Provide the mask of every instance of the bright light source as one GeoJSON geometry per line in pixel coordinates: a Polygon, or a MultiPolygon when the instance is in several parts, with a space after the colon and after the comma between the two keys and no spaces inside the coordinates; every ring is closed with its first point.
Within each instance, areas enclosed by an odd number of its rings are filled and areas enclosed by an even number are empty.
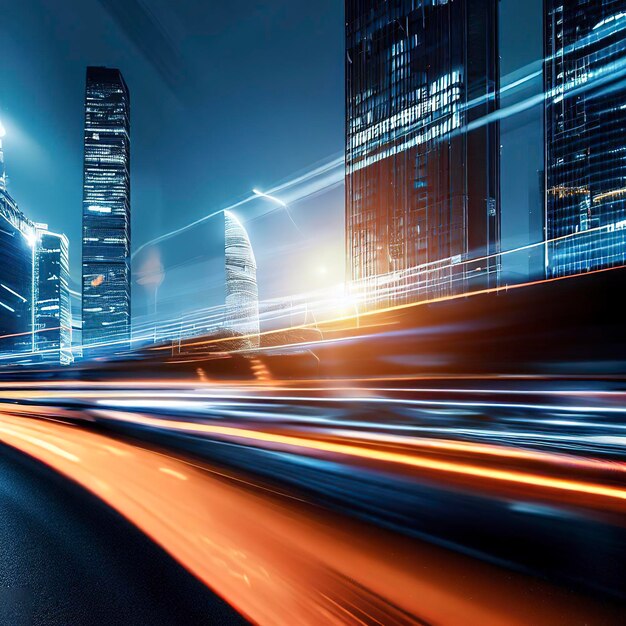
{"type": "Polygon", "coordinates": [[[0,138],[4,137],[6,134],[6,130],[3,125],[1,121],[0,122],[0,138]]]}
{"type": "Polygon", "coordinates": [[[29,233],[24,233],[24,235],[28,244],[30,248],[34,247],[37,241],[37,237],[35,233],[33,233],[27,232],[29,233]]]}

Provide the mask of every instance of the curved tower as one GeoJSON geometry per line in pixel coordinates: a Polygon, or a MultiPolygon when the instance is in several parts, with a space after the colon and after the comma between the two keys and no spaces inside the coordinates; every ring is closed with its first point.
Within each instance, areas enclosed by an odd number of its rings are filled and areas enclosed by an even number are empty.
{"type": "Polygon", "coordinates": [[[255,256],[249,238],[247,231],[235,215],[229,211],[225,211],[225,263],[226,285],[226,328],[244,336],[244,346],[250,348],[255,348],[259,346],[259,306],[255,256]]]}

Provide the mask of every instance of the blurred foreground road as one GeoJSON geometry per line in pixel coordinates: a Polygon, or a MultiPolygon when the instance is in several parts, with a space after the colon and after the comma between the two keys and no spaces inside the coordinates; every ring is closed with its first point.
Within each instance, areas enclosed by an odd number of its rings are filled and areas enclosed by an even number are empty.
{"type": "Polygon", "coordinates": [[[147,626],[206,623],[244,623],[231,608],[208,590],[134,527],[97,499],[32,459],[4,446],[0,446],[0,620],[1,626],[134,624],[147,626]]]}
{"type": "MultiPolygon", "coordinates": [[[[39,524],[16,522],[27,544],[42,552],[28,569],[42,580],[87,579],[94,570],[119,603],[152,602],[157,615],[171,590],[165,572],[146,577],[145,567],[157,562],[188,590],[191,606],[178,599],[184,612],[211,602],[226,611],[210,593],[198,589],[156,545],[248,619],[261,624],[622,624],[626,602],[626,456],[626,388],[619,381],[483,380],[416,380],[241,384],[153,381],[0,383],[0,442],[14,451],[3,462],[2,505],[24,480],[50,482],[69,496],[53,498],[54,506],[37,509],[39,524]],[[75,565],[51,577],[46,564],[65,555],[75,565]],[[25,478],[28,457],[44,463],[68,482],[41,469],[25,478]],[[57,528],[54,557],[41,548],[52,528],[57,528]],[[109,548],[116,554],[104,571],[99,564],[109,548]],[[73,542],[73,524],[81,524],[81,542],[73,542]],[[119,550],[119,534],[132,545],[119,550]],[[90,547],[89,528],[101,554],[90,547]]],[[[208,611],[199,622],[172,615],[169,623],[219,623],[208,611]]],[[[4,554],[13,532],[0,534],[4,554]]],[[[6,562],[20,563],[21,549],[6,562]]],[[[39,610],[50,611],[43,594],[39,610]]]]}

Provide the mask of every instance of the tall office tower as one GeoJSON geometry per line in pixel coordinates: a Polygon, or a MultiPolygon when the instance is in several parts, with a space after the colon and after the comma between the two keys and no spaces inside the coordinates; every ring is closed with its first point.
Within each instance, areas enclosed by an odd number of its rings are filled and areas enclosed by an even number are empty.
{"type": "Polygon", "coordinates": [[[25,217],[7,190],[2,143],[4,129],[0,123],[0,357],[4,359],[10,355],[15,356],[16,353],[31,352],[34,348],[32,309],[33,295],[33,268],[35,237],[35,228],[33,223],[25,217]]]}
{"type": "Polygon", "coordinates": [[[225,256],[226,296],[225,300],[226,310],[226,327],[244,336],[243,345],[248,348],[257,348],[259,344],[259,307],[258,290],[256,274],[256,261],[247,231],[235,215],[229,211],[224,211],[225,242],[224,246],[225,256]]]}
{"type": "Polygon", "coordinates": [[[131,313],[130,254],[130,100],[128,88],[119,70],[99,67],[88,67],[86,76],[84,149],[82,272],[82,341],[86,357],[108,350],[122,350],[128,347],[130,336],[131,313]]]}
{"type": "Polygon", "coordinates": [[[485,117],[497,108],[498,69],[498,0],[346,0],[346,197],[347,263],[352,280],[375,283],[373,277],[421,266],[412,272],[411,285],[402,278],[391,294],[411,290],[401,298],[408,299],[472,288],[471,278],[483,285],[496,279],[495,262],[482,261],[467,265],[462,262],[499,251],[499,143],[497,123],[485,117]]]}
{"type": "Polygon", "coordinates": [[[71,305],[69,289],[69,243],[66,235],[50,232],[45,224],[37,224],[37,239],[34,270],[35,300],[34,323],[36,331],[34,347],[44,361],[65,364],[72,363],[71,305]]]}
{"type": "Polygon", "coordinates": [[[545,0],[545,91],[546,175],[547,275],[555,277],[626,264],[626,127],[626,84],[623,79],[626,68],[626,0],[545,0]]]}

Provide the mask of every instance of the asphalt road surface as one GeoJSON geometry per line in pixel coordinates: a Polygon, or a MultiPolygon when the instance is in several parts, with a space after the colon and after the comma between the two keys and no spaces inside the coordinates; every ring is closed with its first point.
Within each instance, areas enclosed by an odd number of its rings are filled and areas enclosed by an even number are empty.
{"type": "Polygon", "coordinates": [[[132,525],[98,499],[35,460],[5,446],[0,446],[0,624],[4,626],[41,625],[142,625],[241,624],[246,623],[230,606],[216,596],[132,525]]]}

